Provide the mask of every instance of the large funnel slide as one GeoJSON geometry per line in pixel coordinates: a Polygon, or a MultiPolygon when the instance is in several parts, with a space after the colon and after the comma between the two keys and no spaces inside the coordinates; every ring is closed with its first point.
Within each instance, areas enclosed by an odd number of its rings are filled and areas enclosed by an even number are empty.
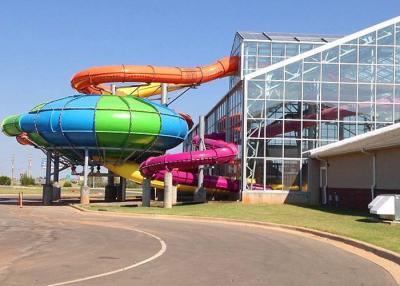
{"type": "MultiPolygon", "coordinates": [[[[235,144],[229,143],[219,140],[205,138],[205,144],[208,150],[200,151],[194,151],[175,154],[169,154],[156,157],[152,157],[143,162],[140,167],[140,171],[143,176],[158,180],[162,180],[166,171],[164,170],[172,170],[173,180],[173,184],[181,184],[185,185],[196,186],[198,179],[196,175],[190,172],[185,172],[180,170],[192,170],[202,165],[214,165],[227,163],[235,158],[237,154],[237,148],[235,144]],[[173,170],[177,169],[181,171],[173,170]]],[[[204,187],[209,188],[218,189],[236,192],[239,191],[239,181],[229,179],[219,176],[205,176],[204,178],[204,187]]],[[[198,143],[199,138],[194,138],[194,144],[198,143]]]]}

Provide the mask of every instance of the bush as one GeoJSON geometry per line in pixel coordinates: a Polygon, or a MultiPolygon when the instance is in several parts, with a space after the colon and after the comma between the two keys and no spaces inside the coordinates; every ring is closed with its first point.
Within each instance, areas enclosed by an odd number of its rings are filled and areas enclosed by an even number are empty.
{"type": "Polygon", "coordinates": [[[6,176],[0,176],[0,185],[11,185],[11,181],[10,177],[6,176]]]}
{"type": "Polygon", "coordinates": [[[63,185],[63,187],[72,187],[72,185],[70,181],[65,181],[63,185]]]}
{"type": "Polygon", "coordinates": [[[20,179],[20,182],[22,186],[35,185],[35,180],[31,177],[26,174],[23,174],[20,179]]]}

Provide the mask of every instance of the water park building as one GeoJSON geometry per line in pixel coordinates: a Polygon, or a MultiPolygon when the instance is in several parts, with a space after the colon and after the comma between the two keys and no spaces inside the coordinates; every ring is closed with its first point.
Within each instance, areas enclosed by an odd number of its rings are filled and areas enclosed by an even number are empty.
{"type": "MultiPolygon", "coordinates": [[[[235,36],[231,54],[241,56],[240,72],[230,78],[230,90],[205,117],[206,133],[223,133],[226,141],[236,143],[240,150],[237,160],[227,165],[211,168],[207,172],[241,179],[242,199],[247,202],[326,202],[334,195],[326,192],[325,176],[328,172],[326,161],[319,160],[318,152],[312,152],[323,147],[336,148],[335,142],[367,134],[386,126],[392,125],[400,120],[400,18],[398,17],[344,37],[336,36],[238,32],[235,36]],[[309,168],[310,154],[314,157],[313,168],[309,168]],[[316,169],[315,163],[323,162],[316,169]],[[311,176],[313,184],[309,182],[311,176]]],[[[349,180],[344,192],[335,188],[336,200],[352,197],[352,191],[368,189],[361,200],[370,202],[371,172],[361,172],[357,179],[349,180]]],[[[194,127],[189,135],[183,150],[189,150],[191,137],[198,133],[198,127],[194,127]]],[[[371,165],[368,157],[366,165],[348,165],[360,170],[371,165]]],[[[388,191],[399,192],[400,183],[392,184],[388,191]]],[[[342,164],[349,176],[354,172],[342,164]]],[[[385,142],[375,148],[384,148],[385,142]]],[[[337,153],[346,157],[347,152],[337,153]]]]}

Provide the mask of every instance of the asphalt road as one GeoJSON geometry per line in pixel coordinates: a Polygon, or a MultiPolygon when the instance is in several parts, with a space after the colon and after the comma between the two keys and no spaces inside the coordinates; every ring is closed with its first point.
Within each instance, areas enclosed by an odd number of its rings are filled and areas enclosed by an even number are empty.
{"type": "Polygon", "coordinates": [[[244,226],[160,219],[113,217],[82,213],[65,206],[42,207],[28,206],[20,209],[14,205],[0,205],[0,285],[4,286],[25,285],[33,286],[62,285],[110,285],[114,286],[137,285],[278,285],[396,285],[391,276],[383,269],[371,262],[330,245],[319,241],[278,231],[244,226]],[[91,277],[111,271],[119,272],[99,277],[91,277]],[[62,283],[82,278],[87,279],[68,284],[62,283]]]}

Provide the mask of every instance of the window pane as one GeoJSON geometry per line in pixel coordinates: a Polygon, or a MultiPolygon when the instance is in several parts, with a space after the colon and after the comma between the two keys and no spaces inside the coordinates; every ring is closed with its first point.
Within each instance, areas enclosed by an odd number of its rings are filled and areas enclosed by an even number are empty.
{"type": "Polygon", "coordinates": [[[321,120],[337,120],[338,118],[338,103],[336,102],[322,102],[321,105],[321,111],[320,116],[321,120]]]}
{"type": "Polygon", "coordinates": [[[374,102],[375,98],[375,85],[373,84],[359,84],[358,89],[358,101],[361,102],[374,102]]]}
{"type": "Polygon", "coordinates": [[[352,137],[356,135],[357,135],[357,130],[356,123],[347,123],[339,122],[339,140],[341,140],[352,137]]]}
{"type": "Polygon", "coordinates": [[[249,118],[265,118],[265,110],[264,101],[254,100],[249,100],[248,103],[248,110],[249,118]]]}
{"type": "Polygon", "coordinates": [[[379,66],[378,64],[377,69],[377,82],[384,83],[389,83],[393,82],[394,71],[393,66],[379,66]]]}
{"type": "Polygon", "coordinates": [[[392,122],[393,120],[393,104],[381,104],[377,103],[376,108],[376,114],[377,118],[376,120],[380,122],[392,122]]]}
{"type": "Polygon", "coordinates": [[[299,54],[299,44],[287,44],[286,47],[286,57],[290,57],[295,56],[299,54]]]}
{"type": "Polygon", "coordinates": [[[358,104],[358,120],[361,121],[369,122],[373,121],[374,113],[375,113],[374,108],[374,104],[372,103],[360,103],[362,104],[358,104]]]}
{"type": "Polygon", "coordinates": [[[396,64],[395,69],[395,81],[396,83],[400,83],[400,66],[397,66],[396,64]]]}
{"type": "Polygon", "coordinates": [[[338,138],[338,126],[337,122],[321,122],[320,129],[320,139],[325,140],[337,140],[338,138]]]}
{"type": "Polygon", "coordinates": [[[377,54],[377,63],[380,64],[390,64],[392,65],[394,61],[394,51],[393,47],[378,47],[377,54]]]}
{"type": "Polygon", "coordinates": [[[351,65],[341,64],[340,67],[340,75],[341,81],[346,82],[355,82],[357,77],[357,66],[355,65],[351,65]]]}
{"type": "Polygon", "coordinates": [[[375,66],[373,65],[359,65],[358,67],[359,69],[358,74],[358,78],[359,82],[366,82],[366,83],[370,82],[374,82],[375,70],[375,66]]]}
{"type": "Polygon", "coordinates": [[[301,53],[311,50],[313,48],[312,44],[302,44],[301,43],[300,48],[301,53]]]}
{"type": "Polygon", "coordinates": [[[301,73],[302,71],[301,66],[302,68],[301,62],[295,62],[295,63],[288,65],[285,68],[285,76],[286,80],[291,81],[301,81],[301,73]]]}
{"type": "Polygon", "coordinates": [[[256,55],[257,53],[257,43],[253,42],[244,42],[244,54],[245,56],[250,55],[256,55]]]}
{"type": "Polygon", "coordinates": [[[339,109],[339,120],[344,121],[356,121],[357,104],[353,103],[350,103],[346,104],[340,104],[339,109]]]}
{"type": "Polygon", "coordinates": [[[264,89],[265,87],[265,82],[263,81],[249,81],[248,84],[248,98],[259,99],[264,99],[265,97],[264,89]]]}
{"type": "Polygon", "coordinates": [[[399,46],[400,46],[400,23],[397,23],[396,26],[396,45],[399,46]]]}
{"type": "Polygon", "coordinates": [[[393,102],[393,86],[389,85],[377,85],[376,88],[376,102],[384,103],[385,102],[393,102]]]}
{"type": "Polygon", "coordinates": [[[283,135],[283,120],[267,120],[267,123],[265,135],[266,138],[281,138],[283,135]]]}
{"type": "Polygon", "coordinates": [[[338,84],[336,83],[322,83],[321,98],[322,101],[338,101],[338,84]]]}
{"type": "Polygon", "coordinates": [[[319,96],[320,83],[303,83],[303,100],[309,100],[314,101],[318,100],[319,96]]]}
{"type": "MultiPolygon", "coordinates": [[[[397,47],[395,51],[395,64],[400,64],[400,47],[397,47]]],[[[400,33],[399,34],[400,36],[400,33]]]]}
{"type": "Polygon", "coordinates": [[[250,70],[250,69],[253,70],[256,68],[256,56],[249,56],[245,57],[245,65],[244,63],[245,69],[250,70]]]}
{"type": "Polygon", "coordinates": [[[300,161],[296,160],[284,160],[284,171],[283,186],[284,190],[300,191],[300,179],[301,175],[300,170],[300,161]]]}
{"type": "Polygon", "coordinates": [[[266,142],[266,157],[281,157],[283,156],[282,141],[281,139],[267,139],[266,142]]]}
{"type": "Polygon", "coordinates": [[[343,101],[350,101],[355,102],[357,99],[357,85],[353,84],[341,84],[340,87],[340,100],[343,101]]]}
{"type": "Polygon", "coordinates": [[[343,63],[356,63],[357,61],[357,46],[352,46],[342,45],[340,48],[340,61],[343,63]]]}
{"type": "Polygon", "coordinates": [[[283,161],[281,160],[266,160],[266,185],[275,190],[282,190],[282,181],[283,165],[283,161]]]}
{"type": "Polygon", "coordinates": [[[339,81],[338,80],[339,74],[339,65],[337,64],[322,64],[322,81],[335,82],[339,81]]]}
{"type": "Polygon", "coordinates": [[[359,41],[360,45],[374,45],[376,42],[376,32],[372,32],[372,33],[366,35],[359,38],[359,41]]]}
{"type": "Polygon", "coordinates": [[[267,100],[266,103],[266,110],[267,118],[277,119],[281,119],[283,116],[283,114],[282,101],[277,101],[267,100]]]}
{"type": "Polygon", "coordinates": [[[338,63],[339,55],[339,49],[340,48],[336,47],[323,52],[322,55],[322,59],[323,63],[338,63]]]}
{"type": "Polygon", "coordinates": [[[303,76],[303,80],[308,81],[319,81],[320,79],[320,66],[319,64],[305,63],[304,64],[304,69],[303,76]]]}
{"type": "Polygon", "coordinates": [[[269,99],[283,99],[283,82],[267,82],[266,85],[266,98],[269,99]]]}
{"type": "Polygon", "coordinates": [[[269,66],[271,63],[271,58],[269,57],[258,57],[258,61],[257,68],[263,68],[269,66]]]}
{"type": "Polygon", "coordinates": [[[271,80],[284,80],[284,77],[283,68],[278,68],[280,69],[276,69],[272,71],[267,74],[267,81],[268,79],[271,80]]]}
{"type": "Polygon", "coordinates": [[[263,56],[270,56],[271,54],[271,44],[269,43],[258,43],[258,55],[263,56]]]}
{"type": "Polygon", "coordinates": [[[301,100],[302,89],[301,84],[300,82],[288,82],[286,83],[285,98],[288,99],[297,100],[301,100]]]}
{"type": "Polygon", "coordinates": [[[318,118],[317,114],[319,113],[319,105],[315,102],[303,102],[302,108],[303,110],[303,119],[306,120],[317,120],[318,118]]]}
{"type": "Polygon", "coordinates": [[[275,56],[284,57],[285,53],[285,48],[284,44],[278,43],[272,43],[272,56],[275,56]]]}
{"type": "Polygon", "coordinates": [[[378,45],[393,45],[394,43],[394,27],[392,24],[391,26],[378,30],[377,35],[378,40],[377,41],[378,45]]]}
{"type": "Polygon", "coordinates": [[[284,153],[284,157],[286,158],[290,157],[291,158],[300,158],[301,156],[301,142],[300,140],[292,139],[287,139],[283,141],[284,145],[283,147],[284,153]]]}
{"type": "Polygon", "coordinates": [[[362,47],[359,47],[359,62],[362,63],[366,63],[371,64],[375,63],[376,53],[376,48],[372,46],[366,46],[362,47]]]}

